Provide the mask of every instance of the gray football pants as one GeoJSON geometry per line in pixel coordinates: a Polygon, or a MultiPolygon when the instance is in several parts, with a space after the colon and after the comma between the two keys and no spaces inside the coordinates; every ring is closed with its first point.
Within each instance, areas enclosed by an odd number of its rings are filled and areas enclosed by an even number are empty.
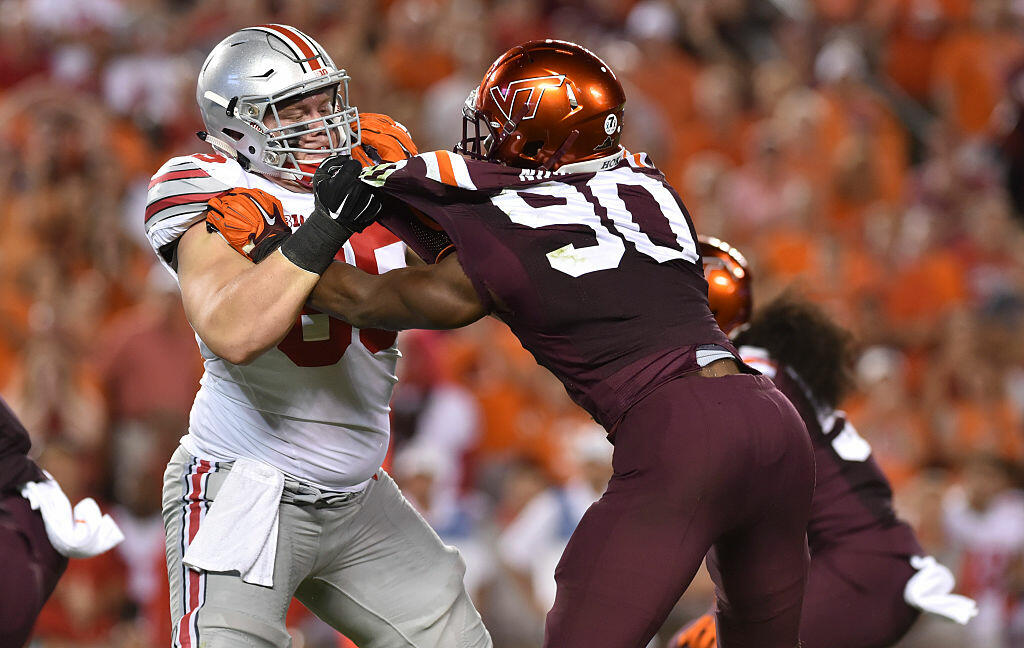
{"type": "Polygon", "coordinates": [[[174,648],[254,648],[287,647],[291,645],[284,618],[293,597],[362,648],[490,648],[491,640],[463,585],[465,566],[456,549],[447,546],[403,497],[393,480],[382,469],[366,489],[356,495],[319,499],[288,479],[279,512],[279,529],[273,588],[244,583],[236,573],[197,572],[182,566],[182,555],[216,497],[231,464],[198,460],[180,446],[171,458],[164,475],[163,506],[174,648]]]}

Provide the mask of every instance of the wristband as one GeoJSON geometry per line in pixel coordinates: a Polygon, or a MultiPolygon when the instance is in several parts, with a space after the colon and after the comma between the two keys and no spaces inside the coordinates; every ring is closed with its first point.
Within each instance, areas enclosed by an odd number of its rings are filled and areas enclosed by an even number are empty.
{"type": "Polygon", "coordinates": [[[329,267],[335,256],[352,234],[349,230],[318,210],[314,210],[302,225],[281,245],[280,250],[290,262],[303,269],[320,275],[329,267]]]}

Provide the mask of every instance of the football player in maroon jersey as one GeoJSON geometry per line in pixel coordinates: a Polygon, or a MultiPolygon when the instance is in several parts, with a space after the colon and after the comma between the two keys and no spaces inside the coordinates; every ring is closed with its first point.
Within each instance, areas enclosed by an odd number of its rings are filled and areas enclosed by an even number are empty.
{"type": "Polygon", "coordinates": [[[19,492],[25,482],[41,482],[47,479],[45,474],[27,455],[31,444],[28,433],[6,404],[0,399],[0,550],[7,564],[8,585],[0,588],[0,636],[4,645],[21,646],[28,640],[38,614],[67,567],[68,559],[57,551],[48,540],[42,517],[19,492]]]}
{"type": "MultiPolygon", "coordinates": [[[[719,636],[725,647],[792,648],[796,645],[808,558],[804,532],[813,488],[812,450],[798,413],[769,380],[746,367],[710,312],[694,227],[679,197],[644,154],[631,154],[619,145],[625,96],[612,70],[594,54],[572,43],[547,40],[516,46],[499,58],[467,101],[461,155],[440,151],[364,170],[363,182],[375,186],[389,216],[382,221],[431,264],[374,276],[333,263],[314,290],[311,305],[358,325],[390,329],[459,327],[491,313],[505,321],[527,349],[563,382],[570,396],[606,428],[614,444],[613,475],[603,496],[583,516],[556,570],[557,596],[546,622],[545,646],[563,648],[644,646],[656,632],[710,550],[717,566],[719,636]]],[[[365,227],[366,215],[337,219],[350,229],[365,227]]]]}
{"type": "MultiPolygon", "coordinates": [[[[751,277],[746,261],[739,252],[718,238],[700,237],[700,248],[709,289],[709,304],[722,330],[733,335],[743,360],[770,377],[801,413],[815,450],[816,485],[808,528],[811,561],[800,626],[801,643],[807,648],[879,648],[892,645],[907,633],[922,608],[964,622],[974,614],[974,604],[969,599],[933,589],[922,597],[920,587],[941,574],[951,589],[953,579],[945,568],[926,558],[911,527],[893,513],[891,485],[871,456],[870,447],[837,408],[851,385],[851,336],[814,305],[786,295],[761,308],[751,317],[751,277]]],[[[681,630],[670,643],[670,648],[716,648],[715,622],[708,613],[681,630]]]]}
{"type": "Polygon", "coordinates": [[[87,499],[73,507],[55,480],[27,456],[31,446],[30,434],[5,402],[0,398],[0,554],[3,558],[5,577],[0,586],[0,645],[15,648],[25,645],[31,634],[38,616],[67,567],[69,557],[84,558],[103,553],[123,540],[120,530],[109,516],[103,516],[93,500],[87,499]]]}

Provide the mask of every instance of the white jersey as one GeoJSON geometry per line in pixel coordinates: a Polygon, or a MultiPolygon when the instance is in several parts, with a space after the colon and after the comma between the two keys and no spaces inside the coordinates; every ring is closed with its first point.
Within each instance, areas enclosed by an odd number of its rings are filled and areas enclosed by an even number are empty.
{"type": "MultiPolygon", "coordinates": [[[[196,335],[206,368],[190,416],[189,432],[181,442],[192,455],[222,462],[245,457],[268,463],[293,477],[329,490],[354,490],[363,487],[381,465],[388,446],[390,404],[398,355],[393,332],[357,329],[319,312],[304,312],[283,341],[248,365],[235,365],[215,355],[196,335]]],[[[313,194],[294,192],[243,169],[237,162],[213,153],[171,158],[154,176],[150,184],[146,212],[146,235],[163,263],[176,278],[175,247],[183,232],[203,219],[208,200],[234,187],[259,188],[279,198],[290,227],[297,228],[313,208],[313,194]]],[[[374,274],[405,266],[405,245],[384,228],[375,224],[346,243],[338,258],[374,274]]]]}

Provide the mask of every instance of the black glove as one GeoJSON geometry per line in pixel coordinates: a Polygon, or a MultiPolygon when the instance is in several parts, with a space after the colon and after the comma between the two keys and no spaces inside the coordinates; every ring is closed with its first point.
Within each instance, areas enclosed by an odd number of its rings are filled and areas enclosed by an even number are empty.
{"type": "Polygon", "coordinates": [[[348,236],[360,232],[378,219],[382,204],[369,185],[358,181],[363,166],[353,159],[343,156],[335,156],[322,161],[313,177],[313,185],[315,204],[314,212],[329,217],[348,232],[348,236]]]}
{"type": "Polygon", "coordinates": [[[322,274],[348,239],[374,222],[380,215],[381,203],[369,186],[359,181],[359,175],[362,167],[356,160],[340,155],[323,160],[313,177],[314,210],[306,220],[279,249],[294,264],[311,272],[322,274]]]}

